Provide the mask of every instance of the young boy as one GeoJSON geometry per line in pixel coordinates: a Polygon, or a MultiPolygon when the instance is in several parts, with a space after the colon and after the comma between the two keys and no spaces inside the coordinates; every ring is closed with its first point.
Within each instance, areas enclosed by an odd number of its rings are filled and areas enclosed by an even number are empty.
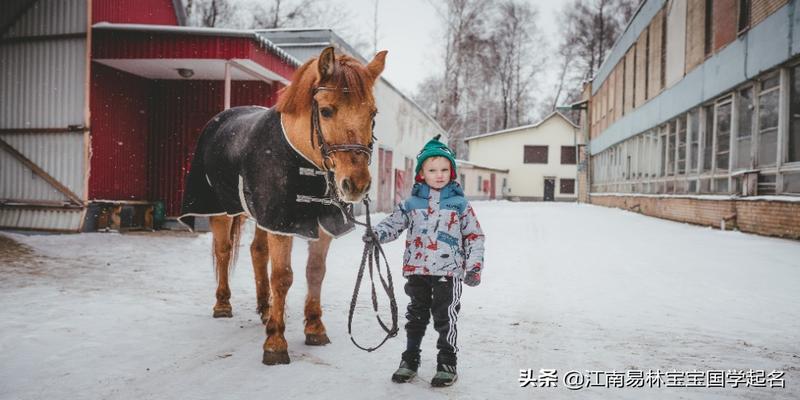
{"type": "MultiPolygon", "coordinates": [[[[434,387],[451,386],[456,380],[457,329],[456,325],[463,282],[469,286],[476,286],[480,283],[483,264],[484,236],[474,212],[456,179],[456,167],[453,152],[444,144],[440,142],[438,135],[427,143],[417,157],[416,175],[411,197],[397,205],[393,213],[378,224],[374,229],[378,240],[383,244],[396,239],[404,229],[408,229],[404,259],[403,274],[407,279],[404,290],[410,298],[406,316],[407,347],[401,358],[400,366],[392,377],[393,382],[405,383],[415,376],[420,362],[420,345],[431,315],[434,321],[434,328],[439,334],[438,342],[437,372],[431,382],[434,387]]],[[[365,234],[363,239],[368,242],[374,239],[365,234]]]]}

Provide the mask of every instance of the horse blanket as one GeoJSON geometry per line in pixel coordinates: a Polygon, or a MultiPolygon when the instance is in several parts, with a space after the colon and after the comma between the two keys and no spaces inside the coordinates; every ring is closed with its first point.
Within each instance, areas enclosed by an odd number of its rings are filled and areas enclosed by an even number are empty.
{"type": "Polygon", "coordinates": [[[284,131],[279,113],[273,109],[253,106],[231,108],[215,116],[206,126],[201,134],[187,179],[179,221],[193,228],[194,216],[227,215],[233,216],[244,213],[255,220],[259,228],[273,233],[291,235],[313,240],[318,239],[318,225],[335,238],[353,230],[354,225],[337,206],[311,202],[297,202],[298,195],[319,198],[330,197],[328,179],[333,179],[332,172],[322,171],[292,147],[284,131]]]}

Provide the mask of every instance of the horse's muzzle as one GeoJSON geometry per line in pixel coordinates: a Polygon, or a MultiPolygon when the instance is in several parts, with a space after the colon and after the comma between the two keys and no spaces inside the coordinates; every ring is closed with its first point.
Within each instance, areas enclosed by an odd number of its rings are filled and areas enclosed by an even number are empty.
{"type": "Polygon", "coordinates": [[[360,202],[368,193],[371,186],[371,180],[367,180],[365,184],[359,185],[349,178],[344,178],[339,186],[340,193],[343,200],[352,203],[360,202]]]}

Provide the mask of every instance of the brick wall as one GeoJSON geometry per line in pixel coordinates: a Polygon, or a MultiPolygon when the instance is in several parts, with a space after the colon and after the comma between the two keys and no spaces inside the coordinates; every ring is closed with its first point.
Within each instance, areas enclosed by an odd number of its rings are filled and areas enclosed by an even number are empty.
{"type": "Polygon", "coordinates": [[[641,106],[647,99],[646,85],[647,73],[646,69],[647,65],[648,32],[646,28],[640,35],[635,45],[636,47],[636,69],[635,100],[635,107],[641,106]]]}
{"type": "Polygon", "coordinates": [[[623,109],[625,115],[632,111],[633,107],[634,83],[635,59],[635,46],[632,46],[627,52],[624,61],[625,65],[624,70],[624,105],[623,103],[624,111],[623,109]]]}
{"type": "Polygon", "coordinates": [[[686,38],[686,44],[685,73],[686,75],[705,60],[704,46],[705,32],[705,0],[689,0],[687,5],[686,38]]]}
{"type": "Polygon", "coordinates": [[[751,0],[751,27],[756,25],[761,22],[788,2],[788,0],[751,0]]]}
{"type": "Polygon", "coordinates": [[[649,27],[650,42],[649,49],[649,79],[647,92],[647,98],[652,98],[659,94],[661,90],[661,68],[662,46],[663,24],[663,15],[664,11],[663,9],[656,14],[649,27]]]}
{"type": "Polygon", "coordinates": [[[738,4],[738,0],[717,0],[713,2],[714,30],[714,50],[718,51],[725,46],[735,40],[737,34],[738,4]]]}
{"type": "Polygon", "coordinates": [[[800,239],[800,202],[753,200],[710,200],[690,198],[671,198],[624,196],[605,196],[596,194],[591,196],[591,203],[596,205],[619,208],[639,212],[645,215],[677,221],[720,228],[722,219],[736,216],[725,223],[728,230],[735,226],[740,231],[770,236],[800,239]]]}

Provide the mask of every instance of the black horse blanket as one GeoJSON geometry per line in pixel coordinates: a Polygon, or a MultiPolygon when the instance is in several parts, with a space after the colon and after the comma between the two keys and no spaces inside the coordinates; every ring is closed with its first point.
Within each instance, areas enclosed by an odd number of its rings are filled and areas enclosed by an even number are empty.
{"type": "Polygon", "coordinates": [[[329,173],[320,170],[292,147],[285,135],[279,113],[274,110],[261,107],[250,106],[231,108],[215,116],[206,126],[201,134],[187,179],[179,221],[193,228],[194,216],[237,215],[244,213],[255,219],[259,228],[273,233],[299,236],[308,239],[318,239],[318,225],[335,237],[348,233],[355,227],[337,206],[297,201],[298,195],[322,198],[327,196],[329,173]]]}

